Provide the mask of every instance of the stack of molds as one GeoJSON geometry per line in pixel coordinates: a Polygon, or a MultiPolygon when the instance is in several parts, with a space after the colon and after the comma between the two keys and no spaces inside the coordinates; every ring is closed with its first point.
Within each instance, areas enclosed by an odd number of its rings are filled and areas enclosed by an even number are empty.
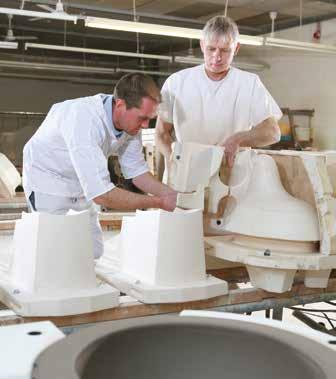
{"type": "Polygon", "coordinates": [[[205,299],[225,294],[227,293],[227,283],[223,281],[206,274],[203,236],[202,211],[198,210],[167,212],[162,210],[142,211],[137,210],[135,217],[124,217],[120,234],[106,243],[104,255],[100,258],[96,266],[97,275],[123,292],[145,303],[164,303],[181,302],[205,299]]]}
{"type": "Polygon", "coordinates": [[[90,221],[88,211],[78,213],[65,215],[53,215],[36,212],[29,214],[22,213],[22,219],[17,221],[14,236],[14,251],[12,255],[12,260],[7,270],[0,272],[0,300],[21,316],[56,316],[71,315],[92,312],[118,306],[119,292],[108,284],[98,284],[95,274],[90,221]]]}
{"type": "MultiPolygon", "coordinates": [[[[170,168],[173,172],[171,185],[178,191],[188,187],[188,197],[201,192],[208,193],[204,213],[206,252],[210,256],[246,265],[253,285],[272,292],[285,292],[291,288],[296,270],[305,270],[305,286],[316,288],[326,288],[331,269],[336,267],[335,179],[332,177],[336,170],[336,153],[320,153],[310,152],[246,150],[239,152],[229,176],[224,162],[212,170],[210,180],[208,175],[202,179],[202,183],[209,181],[208,186],[199,187],[190,178],[187,184],[175,179],[189,167],[188,177],[192,178],[198,175],[195,168],[185,162],[182,152],[192,149],[193,161],[206,149],[212,148],[215,155],[219,148],[194,144],[184,144],[176,147],[171,157],[175,164],[170,168]],[[176,162],[176,151],[180,157],[176,162]]],[[[189,207],[186,201],[183,206],[189,207]]]]}

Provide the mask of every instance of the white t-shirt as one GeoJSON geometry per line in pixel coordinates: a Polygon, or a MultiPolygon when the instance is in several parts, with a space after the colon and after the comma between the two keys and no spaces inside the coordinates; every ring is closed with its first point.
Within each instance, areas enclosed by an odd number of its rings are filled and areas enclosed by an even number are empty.
{"type": "Polygon", "coordinates": [[[148,166],[144,159],[142,151],[141,131],[133,137],[124,133],[118,139],[113,132],[112,125],[104,108],[103,100],[106,95],[98,94],[98,95],[71,100],[56,104],[51,108],[46,118],[37,131],[24,147],[23,156],[23,185],[26,192],[35,191],[52,195],[68,197],[85,197],[88,201],[107,192],[115,187],[111,182],[106,159],[112,154],[118,154],[122,172],[126,179],[135,177],[149,171],[148,166]]]}
{"type": "Polygon", "coordinates": [[[161,91],[162,97],[162,103],[160,107],[160,117],[165,121],[173,124],[177,141],[182,142],[193,142],[213,145],[222,143],[230,136],[236,132],[248,130],[271,116],[280,119],[282,114],[280,109],[257,75],[235,68],[231,68],[225,78],[219,81],[213,81],[206,75],[204,64],[191,68],[185,69],[171,75],[164,84],[161,91]]]}

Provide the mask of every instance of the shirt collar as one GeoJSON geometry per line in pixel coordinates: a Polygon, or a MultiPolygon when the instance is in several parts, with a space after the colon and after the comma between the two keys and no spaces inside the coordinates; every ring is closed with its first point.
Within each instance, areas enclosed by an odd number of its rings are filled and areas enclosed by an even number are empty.
{"type": "Polygon", "coordinates": [[[105,111],[107,115],[108,121],[112,128],[113,134],[114,134],[116,138],[120,138],[122,136],[123,132],[124,131],[117,130],[114,125],[113,122],[112,113],[113,99],[113,95],[105,95],[105,97],[103,99],[103,103],[105,111]]]}

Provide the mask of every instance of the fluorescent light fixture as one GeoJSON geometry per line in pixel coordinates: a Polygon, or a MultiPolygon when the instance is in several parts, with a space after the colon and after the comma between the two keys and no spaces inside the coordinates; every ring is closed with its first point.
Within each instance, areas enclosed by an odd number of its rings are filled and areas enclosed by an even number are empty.
{"type": "MultiPolygon", "coordinates": [[[[175,37],[193,39],[201,39],[202,31],[201,29],[197,29],[178,27],[165,25],[145,23],[113,19],[90,17],[86,17],[85,21],[85,25],[89,27],[106,29],[129,32],[134,32],[148,34],[161,35],[175,37]]],[[[239,40],[240,43],[246,45],[263,45],[264,37],[259,37],[244,35],[240,35],[239,40]]]]}
{"type": "MultiPolygon", "coordinates": [[[[59,81],[76,83],[83,84],[87,84],[110,85],[116,85],[117,79],[112,80],[104,78],[101,79],[97,78],[70,76],[69,74],[61,75],[42,74],[38,73],[34,74],[26,73],[4,73],[0,72],[0,77],[20,79],[31,79],[46,80],[59,81]]],[[[19,112],[25,115],[33,112],[19,112]]]]}
{"type": "Polygon", "coordinates": [[[167,77],[174,73],[172,72],[153,71],[141,70],[133,69],[119,68],[115,68],[116,72],[133,73],[143,73],[149,75],[158,76],[162,76],[167,77]]]}
{"type": "Polygon", "coordinates": [[[61,20],[68,21],[72,21],[76,24],[77,20],[83,18],[83,17],[75,15],[70,15],[64,12],[44,12],[32,11],[20,9],[6,8],[0,7],[0,14],[5,14],[21,16],[36,18],[44,18],[61,20]]]}
{"type": "Polygon", "coordinates": [[[317,53],[329,53],[336,54],[336,46],[330,45],[324,45],[324,44],[304,42],[291,40],[282,39],[267,37],[265,39],[265,46],[269,46],[285,48],[300,50],[316,52],[317,53]]]}
{"type": "Polygon", "coordinates": [[[264,37],[257,36],[253,36],[240,34],[239,39],[240,44],[244,45],[261,46],[264,44],[264,37]]]}
{"type": "MultiPolygon", "coordinates": [[[[243,70],[251,71],[256,72],[260,72],[266,69],[270,68],[270,66],[266,64],[260,63],[249,62],[237,61],[232,62],[232,66],[236,67],[243,70]]],[[[192,65],[196,65],[203,64],[205,59],[201,58],[192,56],[175,56],[174,61],[174,62],[192,65]]]]}
{"type": "MultiPolygon", "coordinates": [[[[145,73],[151,75],[164,76],[168,76],[172,74],[172,72],[148,71],[144,70],[130,69],[125,69],[120,67],[114,68],[97,67],[89,66],[82,66],[64,65],[44,63],[32,62],[12,61],[0,60],[0,67],[10,68],[27,69],[31,69],[41,71],[46,71],[69,72],[81,73],[104,74],[114,74],[118,72],[140,72],[145,73]]],[[[85,81],[85,78],[82,79],[85,81]]]]}
{"type": "Polygon", "coordinates": [[[269,65],[265,63],[249,62],[237,61],[233,61],[232,66],[236,67],[240,69],[255,72],[260,72],[265,70],[266,69],[270,69],[270,65],[269,65]]]}
{"type": "Polygon", "coordinates": [[[204,59],[202,58],[192,56],[188,56],[189,55],[185,56],[175,56],[174,58],[174,62],[178,63],[189,64],[196,64],[194,65],[202,64],[204,63],[204,59]]]}
{"type": "Polygon", "coordinates": [[[85,25],[89,27],[107,29],[121,31],[142,33],[160,35],[193,39],[200,39],[201,35],[201,29],[193,29],[171,26],[138,22],[113,19],[102,18],[92,17],[87,17],[85,20],[85,25]]]}
{"type": "Polygon", "coordinates": [[[76,47],[72,46],[53,45],[45,44],[29,43],[25,43],[25,49],[31,48],[36,49],[43,49],[63,51],[98,54],[107,55],[122,56],[136,58],[143,58],[152,59],[163,60],[171,62],[173,57],[169,56],[159,55],[128,52],[96,49],[76,47]]]}
{"type": "Polygon", "coordinates": [[[0,42],[0,48],[11,49],[17,49],[18,47],[18,42],[1,41],[0,42]]]}

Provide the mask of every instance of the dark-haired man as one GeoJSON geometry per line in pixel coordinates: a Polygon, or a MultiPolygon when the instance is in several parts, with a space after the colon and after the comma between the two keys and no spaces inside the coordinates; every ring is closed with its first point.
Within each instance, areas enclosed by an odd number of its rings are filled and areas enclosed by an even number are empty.
{"type": "Polygon", "coordinates": [[[102,205],[111,208],[126,210],[140,208],[159,208],[169,211],[174,210],[176,203],[176,192],[158,181],[150,174],[142,152],[141,129],[148,127],[150,119],[155,118],[160,99],[160,91],[151,77],[141,74],[128,74],[121,78],[115,87],[113,96],[101,94],[66,101],[54,105],[38,130],[24,147],[23,162],[23,184],[28,203],[32,210],[55,214],[66,214],[69,209],[80,211],[86,209],[90,210],[94,247],[94,255],[97,259],[103,252],[102,234],[94,204],[102,205]],[[107,157],[117,153],[122,172],[126,179],[132,179],[133,184],[141,190],[153,196],[144,195],[131,192],[118,188],[111,182],[107,166],[107,157]]]}

